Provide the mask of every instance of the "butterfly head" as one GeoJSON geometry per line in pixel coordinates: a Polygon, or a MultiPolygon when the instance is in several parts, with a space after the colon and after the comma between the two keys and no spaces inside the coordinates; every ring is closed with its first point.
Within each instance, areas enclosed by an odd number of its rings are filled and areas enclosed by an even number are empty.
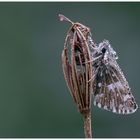
{"type": "Polygon", "coordinates": [[[99,44],[99,49],[101,53],[103,56],[104,60],[114,60],[118,59],[118,55],[117,57],[116,53],[109,43],[109,41],[105,40],[99,44]]]}

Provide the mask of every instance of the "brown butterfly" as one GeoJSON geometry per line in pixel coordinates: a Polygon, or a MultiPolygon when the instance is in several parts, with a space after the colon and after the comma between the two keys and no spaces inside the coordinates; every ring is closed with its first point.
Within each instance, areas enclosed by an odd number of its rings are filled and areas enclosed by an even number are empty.
{"type": "MultiPolygon", "coordinates": [[[[110,44],[107,40],[105,40],[98,45],[92,47],[93,69],[94,76],[93,74],[93,76],[94,100],[94,105],[95,105],[106,110],[111,111],[115,113],[122,114],[128,114],[133,113],[137,110],[138,106],[136,103],[134,98],[129,87],[128,83],[125,78],[122,71],[117,63],[116,59],[118,59],[118,58],[115,51],[113,49],[110,44]]],[[[91,45],[92,46],[92,43],[90,43],[91,45]]]]}

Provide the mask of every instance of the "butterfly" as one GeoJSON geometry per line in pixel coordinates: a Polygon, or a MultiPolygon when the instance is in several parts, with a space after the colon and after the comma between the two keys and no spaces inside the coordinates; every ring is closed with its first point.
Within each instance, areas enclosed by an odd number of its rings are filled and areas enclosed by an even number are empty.
{"type": "MultiPolygon", "coordinates": [[[[99,45],[95,45],[95,43],[94,42],[94,47],[92,47],[93,42],[90,42],[91,51],[93,62],[93,85],[94,101],[94,105],[98,106],[98,107],[106,110],[111,111],[114,113],[121,114],[129,114],[133,113],[137,110],[138,106],[136,103],[131,91],[131,90],[127,81],[117,62],[118,57],[116,54],[116,53],[107,40],[102,41],[104,42],[99,43],[99,45]]],[[[91,39],[88,41],[92,41],[91,39]]]]}

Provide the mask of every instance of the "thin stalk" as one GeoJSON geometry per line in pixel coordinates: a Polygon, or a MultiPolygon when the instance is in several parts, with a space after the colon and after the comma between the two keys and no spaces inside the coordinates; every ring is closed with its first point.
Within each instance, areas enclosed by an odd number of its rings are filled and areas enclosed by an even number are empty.
{"type": "Polygon", "coordinates": [[[91,111],[88,112],[83,115],[84,119],[84,128],[85,138],[92,138],[92,134],[91,121],[91,111]]]}

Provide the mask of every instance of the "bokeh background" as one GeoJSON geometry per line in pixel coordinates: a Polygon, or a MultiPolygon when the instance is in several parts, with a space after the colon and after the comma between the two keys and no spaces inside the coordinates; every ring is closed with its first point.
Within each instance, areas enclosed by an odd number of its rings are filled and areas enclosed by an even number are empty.
{"type": "MultiPolygon", "coordinates": [[[[79,114],[66,86],[62,72],[61,61],[61,54],[66,33],[71,24],[68,23],[60,22],[58,18],[59,13],[63,14],[71,19],[71,20],[80,22],[91,28],[92,34],[97,43],[101,42],[104,39],[108,39],[117,52],[119,56],[118,62],[128,81],[138,104],[140,101],[140,3],[114,3],[77,2],[56,2],[32,3],[28,2],[24,3],[7,3],[1,3],[0,4],[0,137],[31,137],[62,138],[80,138],[84,137],[82,116],[79,114]]],[[[99,138],[133,138],[140,137],[140,110],[131,115],[118,115],[105,111],[93,106],[92,114],[93,116],[92,120],[93,132],[94,137],[99,138]]]]}

